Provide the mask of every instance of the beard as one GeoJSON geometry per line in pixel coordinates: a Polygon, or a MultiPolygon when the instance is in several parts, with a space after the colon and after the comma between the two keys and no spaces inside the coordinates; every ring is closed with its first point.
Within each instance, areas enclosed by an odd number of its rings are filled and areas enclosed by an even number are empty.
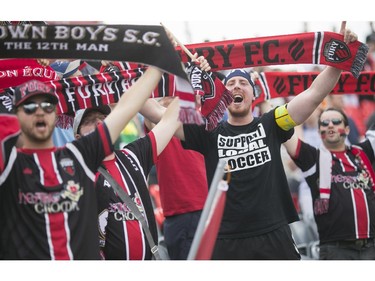
{"type": "Polygon", "coordinates": [[[236,107],[233,108],[230,106],[227,108],[229,113],[232,117],[239,118],[248,116],[251,110],[251,107],[236,108],[236,107]]]}
{"type": "Polygon", "coordinates": [[[52,136],[54,128],[54,126],[48,128],[45,133],[41,134],[36,133],[33,129],[28,127],[28,128],[21,126],[22,133],[23,137],[24,138],[28,139],[30,142],[35,143],[41,143],[46,142],[50,140],[52,136]]]}

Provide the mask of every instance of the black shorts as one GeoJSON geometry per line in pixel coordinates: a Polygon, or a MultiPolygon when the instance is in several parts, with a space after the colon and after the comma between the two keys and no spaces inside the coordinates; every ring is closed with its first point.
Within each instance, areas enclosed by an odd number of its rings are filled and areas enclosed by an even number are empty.
{"type": "Polygon", "coordinates": [[[300,260],[301,257],[293,239],[289,225],[285,225],[273,231],[261,235],[238,239],[217,239],[212,257],[213,260],[300,260]]]}
{"type": "Polygon", "coordinates": [[[164,222],[164,239],[168,250],[169,256],[171,260],[186,260],[188,256],[192,243],[195,234],[200,218],[202,211],[196,211],[183,214],[167,217],[164,222]]]}

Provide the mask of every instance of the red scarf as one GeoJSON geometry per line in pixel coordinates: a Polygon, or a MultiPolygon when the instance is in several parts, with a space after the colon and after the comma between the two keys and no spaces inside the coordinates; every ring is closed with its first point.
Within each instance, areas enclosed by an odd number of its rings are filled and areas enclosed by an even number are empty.
{"type": "Polygon", "coordinates": [[[53,69],[49,66],[43,66],[38,63],[37,59],[2,59],[0,62],[0,89],[16,86],[33,79],[38,80],[44,82],[46,81],[59,79],[59,77],[53,69]]]}
{"type": "MultiPolygon", "coordinates": [[[[297,95],[305,90],[310,86],[314,79],[318,76],[319,72],[265,72],[260,74],[260,78],[256,82],[256,88],[260,95],[253,104],[254,106],[265,100],[267,100],[279,97],[288,97],[297,95]]],[[[369,95],[375,95],[375,72],[361,72],[357,80],[348,72],[343,72],[340,77],[338,82],[330,94],[346,94],[369,95]]]]}
{"type": "MultiPolygon", "coordinates": [[[[368,48],[366,44],[356,41],[348,44],[344,43],[342,34],[330,32],[309,32],[304,33],[274,36],[231,40],[201,43],[185,45],[192,53],[196,52],[206,58],[213,71],[224,70],[239,68],[245,68],[269,65],[302,64],[319,64],[333,66],[352,73],[356,77],[358,77],[366,59],[368,48]]],[[[184,63],[191,59],[179,48],[177,48],[184,63]]]]}
{"type": "MultiPolygon", "coordinates": [[[[53,85],[55,92],[59,99],[58,112],[60,116],[58,126],[64,128],[70,127],[72,120],[65,115],[73,116],[78,109],[100,106],[106,104],[116,103],[124,92],[144,73],[144,67],[114,72],[108,72],[97,74],[44,82],[53,85]]],[[[200,95],[202,102],[201,113],[206,120],[206,128],[211,131],[222,117],[227,107],[232,101],[232,96],[222,83],[214,74],[204,72],[190,63],[186,69],[196,95],[200,95]]],[[[253,107],[261,102],[272,98],[294,96],[300,93],[309,87],[318,74],[317,72],[304,73],[298,72],[266,72],[260,74],[260,79],[255,83],[260,95],[254,102],[253,107]]],[[[375,95],[375,72],[362,72],[357,80],[349,73],[344,71],[331,94],[348,94],[375,95]]],[[[176,76],[169,74],[165,74],[149,98],[157,98],[167,96],[184,96],[183,92],[176,90],[176,76]]],[[[185,116],[182,120],[186,120],[186,123],[199,120],[193,118],[199,114],[189,112],[195,108],[189,106],[188,110],[182,111],[185,116]]],[[[193,103],[193,95],[185,93],[185,99],[189,98],[188,102],[193,103]]],[[[10,88],[6,92],[12,93],[14,89],[10,88]]]]}
{"type": "MultiPolygon", "coordinates": [[[[96,107],[107,104],[117,103],[123,93],[127,91],[144,72],[146,68],[138,68],[134,69],[124,70],[113,72],[105,72],[98,74],[89,75],[63,79],[62,80],[46,81],[45,83],[52,85],[59,100],[56,112],[60,115],[57,126],[64,128],[68,128],[72,123],[72,118],[77,110],[87,108],[96,107]]],[[[204,73],[194,65],[190,65],[188,69],[190,77],[193,71],[196,77],[193,84],[194,96],[191,92],[192,86],[186,87],[182,78],[176,76],[171,74],[165,73],[158,85],[151,94],[150,98],[156,98],[168,96],[179,96],[181,101],[180,120],[185,123],[192,123],[203,124],[202,114],[206,119],[206,125],[207,129],[213,129],[223,116],[226,108],[232,101],[232,96],[219,79],[211,73],[210,74],[204,73]],[[195,106],[195,95],[202,95],[202,108],[200,113],[195,106]]],[[[8,94],[13,96],[14,88],[12,87],[4,90],[8,94]]]]}

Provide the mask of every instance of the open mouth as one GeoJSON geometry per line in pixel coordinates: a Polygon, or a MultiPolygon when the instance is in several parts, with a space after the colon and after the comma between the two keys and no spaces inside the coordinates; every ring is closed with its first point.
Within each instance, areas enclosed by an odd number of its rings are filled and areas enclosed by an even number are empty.
{"type": "Polygon", "coordinates": [[[236,103],[241,103],[243,101],[243,97],[240,95],[235,95],[233,98],[233,102],[236,103]]]}
{"type": "Polygon", "coordinates": [[[36,123],[36,127],[42,129],[46,127],[46,123],[43,121],[39,121],[37,122],[36,123]]]}
{"type": "Polygon", "coordinates": [[[327,133],[329,135],[334,135],[335,133],[336,132],[332,130],[328,130],[327,133]]]}

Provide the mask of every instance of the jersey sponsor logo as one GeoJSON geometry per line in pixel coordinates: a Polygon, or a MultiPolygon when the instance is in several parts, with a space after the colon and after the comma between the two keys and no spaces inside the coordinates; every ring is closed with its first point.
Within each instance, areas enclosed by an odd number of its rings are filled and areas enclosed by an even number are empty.
{"type": "Polygon", "coordinates": [[[247,134],[243,134],[236,136],[223,136],[219,134],[217,146],[218,146],[218,154],[219,158],[225,160],[230,167],[231,167],[231,171],[237,171],[256,167],[264,164],[267,162],[271,161],[271,155],[268,146],[263,142],[266,136],[263,125],[259,123],[257,130],[247,134]]]}
{"type": "Polygon", "coordinates": [[[372,181],[370,176],[366,171],[362,170],[357,176],[352,176],[336,175],[332,175],[332,179],[331,179],[333,183],[342,183],[343,187],[346,189],[362,189],[366,190],[366,189],[370,190],[372,187],[372,181]]]}
{"type": "Polygon", "coordinates": [[[74,176],[75,172],[74,163],[72,159],[68,158],[64,158],[60,160],[60,165],[66,173],[72,176],[74,176]]]}
{"type": "Polygon", "coordinates": [[[83,190],[80,185],[72,181],[68,181],[63,190],[59,192],[19,192],[19,204],[28,205],[34,205],[34,209],[38,214],[51,213],[70,212],[75,211],[79,211],[78,203],[80,198],[83,194],[83,190]]]}
{"type": "Polygon", "coordinates": [[[80,186],[80,185],[71,180],[69,181],[68,181],[64,191],[62,192],[61,197],[65,199],[65,198],[69,198],[71,201],[78,202],[80,197],[83,195],[83,190],[80,186]]]}
{"type": "MultiPolygon", "coordinates": [[[[118,202],[116,203],[110,203],[108,209],[109,213],[112,213],[116,221],[127,221],[136,220],[136,218],[134,214],[131,210],[127,205],[126,203],[118,202]]],[[[136,205],[141,213],[144,214],[144,209],[141,202],[139,195],[136,193],[134,198],[132,198],[133,201],[136,205]]]]}

